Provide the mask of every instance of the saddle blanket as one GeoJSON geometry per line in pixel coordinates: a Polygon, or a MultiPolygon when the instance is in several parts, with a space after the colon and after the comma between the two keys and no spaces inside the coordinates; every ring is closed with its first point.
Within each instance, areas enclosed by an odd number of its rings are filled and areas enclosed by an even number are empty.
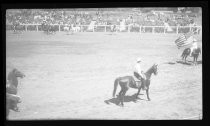
{"type": "Polygon", "coordinates": [[[135,88],[139,88],[140,87],[142,82],[134,76],[133,77],[136,83],[134,84],[136,84],[135,87],[135,88]]]}

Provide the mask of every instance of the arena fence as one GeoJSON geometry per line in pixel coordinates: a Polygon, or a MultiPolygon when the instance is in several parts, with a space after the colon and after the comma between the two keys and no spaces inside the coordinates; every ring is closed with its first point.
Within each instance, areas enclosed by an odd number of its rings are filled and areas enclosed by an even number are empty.
{"type": "MultiPolygon", "coordinates": [[[[168,30],[168,28],[164,26],[135,26],[125,25],[125,29],[119,32],[131,32],[148,33],[175,33],[177,34],[182,33],[186,33],[192,30],[196,32],[194,33],[200,34],[202,31],[202,26],[170,26],[171,30],[168,30]]],[[[111,32],[111,25],[94,25],[92,29],[88,29],[89,25],[76,25],[81,28],[80,32],[111,32]]],[[[19,30],[26,31],[42,31],[42,29],[41,24],[22,24],[19,26],[19,30]]],[[[64,29],[65,25],[57,24],[51,24],[56,30],[57,31],[64,31],[64,29]]],[[[6,30],[13,30],[13,25],[9,24],[6,25],[6,30]]],[[[115,31],[118,32],[120,31],[115,31]]]]}

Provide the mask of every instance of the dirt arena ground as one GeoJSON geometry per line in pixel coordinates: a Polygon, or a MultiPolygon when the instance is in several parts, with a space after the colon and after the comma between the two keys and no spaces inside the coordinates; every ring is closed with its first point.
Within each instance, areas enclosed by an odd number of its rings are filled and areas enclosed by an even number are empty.
{"type": "MultiPolygon", "coordinates": [[[[110,35],[110,33],[77,33],[73,35],[67,35],[63,32],[59,32],[54,35],[46,35],[41,32],[25,32],[21,34],[13,34],[7,31],[6,38],[6,61],[7,73],[14,67],[25,73],[26,77],[19,80],[18,94],[22,99],[22,103],[18,104],[21,112],[15,112],[11,111],[8,119],[15,120],[25,120],[72,119],[124,119],[133,120],[192,119],[202,119],[202,56],[198,57],[199,64],[196,66],[180,63],[181,57],[182,49],[178,50],[173,41],[180,35],[174,34],[156,34],[124,33],[118,33],[114,35],[110,35]],[[136,57],[141,57],[143,60],[142,65],[144,72],[155,63],[160,64],[158,70],[158,76],[152,75],[150,89],[150,95],[151,101],[147,100],[145,91],[141,91],[140,97],[143,99],[135,102],[135,93],[137,93],[137,89],[129,89],[126,94],[124,107],[118,106],[118,99],[112,97],[112,93],[114,86],[114,79],[120,76],[132,75],[136,57]]],[[[194,37],[199,40],[199,46],[202,47],[202,37],[198,35],[194,37]]],[[[188,57],[188,62],[192,61],[192,57],[188,57]]],[[[121,86],[118,86],[117,93],[119,92],[121,86]]]]}

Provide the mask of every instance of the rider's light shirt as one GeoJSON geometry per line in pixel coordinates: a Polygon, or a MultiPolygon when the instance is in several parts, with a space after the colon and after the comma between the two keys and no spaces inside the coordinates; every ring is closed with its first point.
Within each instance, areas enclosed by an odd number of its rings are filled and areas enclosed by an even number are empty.
{"type": "Polygon", "coordinates": [[[137,72],[142,78],[143,76],[141,71],[142,71],[140,64],[141,63],[136,63],[134,70],[134,72],[137,72]]]}

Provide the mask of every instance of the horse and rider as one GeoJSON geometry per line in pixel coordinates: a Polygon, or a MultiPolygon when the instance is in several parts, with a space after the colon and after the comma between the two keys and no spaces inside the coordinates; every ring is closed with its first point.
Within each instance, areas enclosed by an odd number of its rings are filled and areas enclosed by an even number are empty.
{"type": "Polygon", "coordinates": [[[21,32],[22,26],[21,28],[20,21],[19,20],[15,20],[12,24],[13,28],[13,31],[14,33],[21,32]]]}
{"type": "Polygon", "coordinates": [[[120,101],[121,105],[124,106],[123,101],[124,103],[124,97],[129,88],[139,89],[136,95],[136,99],[140,98],[137,96],[141,93],[140,92],[141,89],[146,90],[147,98],[149,101],[151,100],[149,96],[149,87],[151,80],[151,75],[153,74],[157,75],[157,69],[158,65],[156,64],[152,65],[145,73],[142,71],[141,64],[142,61],[141,58],[138,58],[134,67],[134,69],[133,76],[127,76],[119,77],[115,79],[114,84],[113,97],[115,97],[116,89],[117,91],[117,86],[120,85],[121,89],[118,96],[120,101]]]}
{"type": "Polygon", "coordinates": [[[21,72],[19,71],[15,68],[13,70],[9,72],[6,84],[6,116],[10,115],[9,114],[9,111],[12,110],[16,112],[19,112],[19,108],[18,108],[17,104],[21,102],[21,100],[20,96],[17,95],[17,94],[18,79],[17,79],[18,77],[22,78],[26,76],[21,72]]]}
{"type": "Polygon", "coordinates": [[[183,61],[184,59],[186,63],[186,58],[189,56],[194,58],[193,61],[194,64],[196,65],[199,54],[201,54],[201,50],[199,46],[198,48],[198,44],[196,39],[194,38],[193,38],[192,42],[193,40],[191,47],[189,48],[184,49],[184,50],[181,56],[183,61]]]}
{"type": "Polygon", "coordinates": [[[137,58],[137,61],[134,68],[134,76],[138,79],[139,79],[140,82],[141,80],[143,87],[143,89],[146,90],[147,88],[145,84],[146,77],[145,76],[142,70],[141,65],[141,60],[142,62],[141,58],[137,58]]]}
{"type": "Polygon", "coordinates": [[[50,33],[55,33],[56,31],[56,30],[55,26],[50,25],[50,22],[46,20],[43,20],[42,24],[41,27],[42,25],[42,29],[45,33],[49,34],[50,33]]]}
{"type": "Polygon", "coordinates": [[[111,32],[116,32],[117,28],[115,24],[113,25],[111,25],[111,32]]]}

